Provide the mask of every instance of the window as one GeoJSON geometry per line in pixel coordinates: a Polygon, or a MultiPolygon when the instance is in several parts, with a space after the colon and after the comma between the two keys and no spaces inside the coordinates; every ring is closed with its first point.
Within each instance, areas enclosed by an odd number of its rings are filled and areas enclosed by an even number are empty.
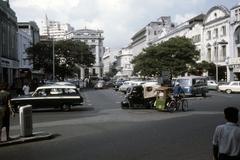
{"type": "Polygon", "coordinates": [[[240,57],[240,48],[239,47],[237,48],[238,52],[238,57],[240,57]]]}
{"type": "Polygon", "coordinates": [[[208,61],[211,61],[211,48],[208,48],[207,54],[208,58],[208,61]]]}
{"type": "Polygon", "coordinates": [[[232,86],[238,86],[238,84],[239,83],[236,82],[232,83],[232,86]]]}
{"type": "Polygon", "coordinates": [[[215,62],[218,62],[218,47],[214,47],[214,50],[215,62]]]}
{"type": "Polygon", "coordinates": [[[211,31],[207,31],[207,40],[210,40],[211,38],[211,31]]]}
{"type": "Polygon", "coordinates": [[[224,46],[226,45],[222,46],[222,60],[225,60],[226,58],[226,46],[224,46]]]}
{"type": "Polygon", "coordinates": [[[222,36],[226,36],[226,26],[222,26],[222,36]]]}
{"type": "Polygon", "coordinates": [[[214,31],[214,38],[218,38],[218,28],[215,28],[214,31]]]}

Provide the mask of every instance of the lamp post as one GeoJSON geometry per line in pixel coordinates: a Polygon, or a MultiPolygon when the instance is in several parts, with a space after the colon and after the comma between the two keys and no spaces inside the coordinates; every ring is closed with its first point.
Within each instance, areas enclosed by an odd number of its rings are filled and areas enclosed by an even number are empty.
{"type": "Polygon", "coordinates": [[[230,82],[230,78],[231,80],[230,76],[229,63],[229,61],[230,57],[226,57],[226,60],[225,60],[227,71],[226,70],[227,76],[227,82],[230,82]]]}
{"type": "Polygon", "coordinates": [[[53,51],[52,49],[53,59],[53,72],[52,70],[53,78],[52,76],[54,82],[55,80],[55,47],[54,38],[52,38],[53,49],[52,47],[53,51]]]}

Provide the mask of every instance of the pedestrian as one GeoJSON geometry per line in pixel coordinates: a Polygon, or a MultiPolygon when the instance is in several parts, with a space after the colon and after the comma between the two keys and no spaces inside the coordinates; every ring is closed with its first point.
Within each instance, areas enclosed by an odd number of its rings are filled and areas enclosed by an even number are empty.
{"type": "Polygon", "coordinates": [[[22,82],[20,78],[17,78],[15,84],[16,82],[16,92],[17,96],[19,96],[23,94],[22,91],[22,82]]]}
{"type": "Polygon", "coordinates": [[[1,121],[0,125],[1,123],[0,130],[0,142],[2,139],[2,130],[5,126],[7,141],[10,140],[9,132],[10,124],[10,115],[12,114],[14,117],[14,113],[12,111],[10,102],[11,96],[9,92],[7,91],[7,87],[6,83],[0,83],[0,110],[2,114],[0,115],[2,115],[0,121],[1,121]]]}
{"type": "Polygon", "coordinates": [[[213,138],[213,155],[215,160],[240,160],[240,128],[238,124],[238,114],[239,110],[237,108],[233,107],[228,107],[224,109],[224,113],[226,121],[227,121],[225,124],[217,126],[214,133],[213,138]]]}
{"type": "Polygon", "coordinates": [[[26,82],[23,87],[22,89],[24,94],[25,95],[29,95],[30,86],[29,86],[28,82],[26,82]]]}

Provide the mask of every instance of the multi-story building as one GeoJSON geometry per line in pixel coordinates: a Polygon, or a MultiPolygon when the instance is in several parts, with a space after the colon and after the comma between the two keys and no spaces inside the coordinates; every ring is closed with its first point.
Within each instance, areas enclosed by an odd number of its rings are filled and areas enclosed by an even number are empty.
{"type": "Polygon", "coordinates": [[[116,57],[117,61],[117,67],[116,67],[118,71],[117,76],[117,77],[122,78],[128,78],[132,76],[133,68],[133,64],[132,66],[131,62],[133,58],[133,55],[130,49],[128,48],[125,48],[121,49],[116,57]]]}
{"type": "Polygon", "coordinates": [[[118,49],[114,49],[106,48],[103,56],[103,74],[105,75],[111,71],[111,69],[117,69],[115,68],[116,66],[116,57],[119,53],[120,50],[118,49]]]}
{"type": "Polygon", "coordinates": [[[164,17],[160,17],[157,21],[151,22],[136,33],[131,39],[132,41],[128,48],[132,50],[131,51],[134,57],[141,53],[143,49],[148,47],[156,40],[160,37],[166,35],[174,26],[171,22],[171,18],[168,16],[162,16],[164,17]]]}
{"type": "Polygon", "coordinates": [[[171,18],[168,16],[163,16],[154,21],[149,23],[136,33],[135,33],[131,39],[131,42],[129,46],[123,49],[117,57],[118,57],[118,62],[122,62],[121,63],[118,74],[125,77],[128,76],[128,77],[132,76],[133,70],[133,65],[131,64],[131,60],[136,56],[140,54],[143,50],[143,49],[148,47],[161,37],[166,35],[167,33],[173,29],[174,25],[171,21],[171,18]],[[121,60],[121,58],[123,59],[125,60],[121,60]]]}
{"type": "Polygon", "coordinates": [[[228,77],[230,77],[229,80],[240,80],[240,2],[239,4],[230,9],[230,31],[229,33],[231,38],[230,41],[229,45],[230,49],[230,54],[227,54],[226,62],[228,77]],[[229,55],[229,57],[227,56],[229,55]]]}
{"type": "Polygon", "coordinates": [[[61,23],[57,21],[55,21],[49,20],[47,16],[45,16],[45,21],[43,21],[41,33],[42,38],[43,37],[52,38],[57,41],[59,40],[63,40],[65,39],[65,35],[69,32],[73,31],[74,29],[70,24],[66,23],[61,23]]]}
{"type": "Polygon", "coordinates": [[[158,44],[165,41],[169,40],[169,39],[177,36],[181,37],[183,36],[192,39],[193,43],[196,45],[197,51],[198,49],[201,55],[202,53],[202,40],[203,34],[202,29],[203,31],[203,26],[204,14],[201,14],[197,16],[192,18],[189,20],[179,25],[175,26],[176,27],[164,35],[160,36],[157,40],[153,41],[153,44],[158,44]]]}
{"type": "Polygon", "coordinates": [[[40,40],[39,29],[36,23],[32,21],[28,22],[18,22],[18,50],[19,68],[19,74],[20,72],[19,78],[25,79],[29,79],[28,80],[32,78],[33,69],[33,65],[29,59],[28,60],[28,56],[26,52],[26,49],[39,42],[40,40]]]}
{"type": "Polygon", "coordinates": [[[14,79],[17,75],[18,65],[17,44],[17,18],[15,13],[10,7],[9,2],[10,1],[6,0],[5,1],[1,0],[0,3],[0,81],[8,82],[9,85],[12,85],[14,79]]]}
{"type": "Polygon", "coordinates": [[[215,77],[217,81],[222,80],[222,79],[227,81],[236,80],[240,80],[240,4],[228,10],[225,6],[215,6],[209,9],[206,15],[200,15],[193,18],[176,27],[166,35],[161,37],[153,43],[157,44],[167,40],[170,38],[178,36],[184,36],[192,39],[197,48],[200,52],[200,61],[204,60],[210,62],[216,63],[216,73],[215,77]]]}
{"type": "Polygon", "coordinates": [[[81,79],[84,79],[85,77],[89,77],[88,78],[92,76],[102,77],[103,75],[103,58],[104,50],[103,41],[104,39],[102,30],[94,30],[88,29],[84,28],[86,29],[75,30],[77,31],[72,31],[66,34],[65,37],[67,39],[72,39],[70,40],[85,42],[90,48],[92,52],[95,56],[95,64],[90,68],[89,68],[82,66],[81,69],[81,79]]]}

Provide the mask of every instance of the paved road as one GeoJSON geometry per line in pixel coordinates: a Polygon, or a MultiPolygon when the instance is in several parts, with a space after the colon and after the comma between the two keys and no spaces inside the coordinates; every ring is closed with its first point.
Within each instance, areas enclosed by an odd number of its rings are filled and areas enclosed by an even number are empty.
{"type": "MultiPolygon", "coordinates": [[[[120,109],[120,102],[124,95],[110,89],[108,90],[90,90],[83,93],[85,100],[85,104],[74,109],[70,112],[64,112],[53,110],[42,110],[34,111],[33,115],[35,131],[46,131],[60,135],[49,141],[44,141],[5,147],[0,148],[0,154],[1,158],[9,159],[47,159],[51,160],[58,159],[70,159],[103,160],[110,159],[118,160],[127,159],[131,160],[135,159],[146,160],[158,159],[171,160],[200,160],[211,159],[211,139],[214,128],[216,125],[224,122],[222,111],[225,106],[239,106],[239,94],[233,94],[229,95],[212,91],[207,98],[198,97],[189,99],[190,111],[170,113],[144,109],[138,110],[124,110],[120,109]]],[[[18,124],[17,117],[12,121],[11,133],[14,134],[18,132],[18,124]]]]}

